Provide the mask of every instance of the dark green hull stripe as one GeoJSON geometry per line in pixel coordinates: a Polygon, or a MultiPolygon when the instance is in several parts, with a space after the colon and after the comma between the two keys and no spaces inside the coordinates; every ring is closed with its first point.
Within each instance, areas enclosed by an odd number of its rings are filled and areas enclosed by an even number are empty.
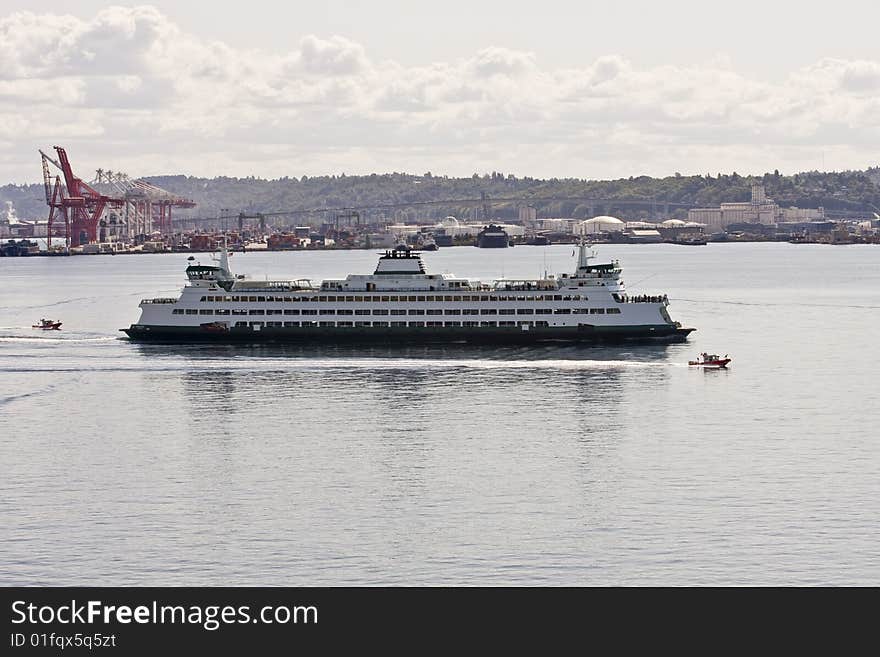
{"type": "Polygon", "coordinates": [[[436,343],[449,342],[492,343],[507,342],[530,343],[548,341],[581,342],[612,342],[642,340],[684,341],[693,329],[662,325],[615,327],[531,327],[527,332],[518,327],[375,327],[264,327],[256,332],[249,327],[235,328],[221,332],[213,332],[197,327],[153,326],[132,325],[129,329],[122,329],[131,339],[140,341],[197,342],[328,342],[332,343],[353,342],[409,342],[436,343]]]}

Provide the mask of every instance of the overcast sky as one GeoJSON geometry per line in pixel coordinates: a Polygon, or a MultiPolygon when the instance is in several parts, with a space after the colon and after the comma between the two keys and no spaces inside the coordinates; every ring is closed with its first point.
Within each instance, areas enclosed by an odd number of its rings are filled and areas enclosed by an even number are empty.
{"type": "Polygon", "coordinates": [[[803,2],[580,2],[493,0],[403,2],[399,0],[211,3],[158,1],[148,5],[77,0],[72,16],[71,2],[3,0],[0,16],[0,182],[36,182],[41,175],[36,149],[65,145],[80,176],[89,179],[97,166],[138,175],[183,174],[271,177],[397,171],[458,175],[496,170],[519,175],[597,178],[668,174],[863,168],[880,164],[880,3],[840,0],[817,7],[803,2]]]}

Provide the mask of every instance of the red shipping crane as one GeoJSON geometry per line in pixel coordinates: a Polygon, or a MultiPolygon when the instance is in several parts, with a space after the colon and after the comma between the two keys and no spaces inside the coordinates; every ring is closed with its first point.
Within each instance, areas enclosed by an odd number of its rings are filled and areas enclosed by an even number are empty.
{"type": "Polygon", "coordinates": [[[111,197],[102,194],[75,176],[64,148],[54,145],[59,160],[53,159],[41,150],[46,200],[49,207],[47,234],[47,246],[51,247],[51,237],[64,237],[67,248],[98,241],[98,225],[105,208],[121,208],[125,203],[124,199],[111,197]],[[64,178],[56,174],[53,182],[49,167],[50,163],[60,170],[64,178]]]}

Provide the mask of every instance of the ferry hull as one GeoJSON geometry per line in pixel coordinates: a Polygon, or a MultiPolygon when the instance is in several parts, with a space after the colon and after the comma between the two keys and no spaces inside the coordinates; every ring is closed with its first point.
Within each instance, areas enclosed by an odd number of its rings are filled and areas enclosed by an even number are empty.
{"type": "Polygon", "coordinates": [[[605,343],[633,341],[682,342],[695,329],[663,325],[631,326],[530,327],[528,331],[518,327],[487,327],[483,328],[445,327],[262,327],[259,331],[248,327],[235,327],[223,332],[207,331],[199,327],[133,325],[126,329],[121,329],[131,340],[174,343],[187,342],[204,342],[217,343],[252,342],[398,343],[449,343],[454,342],[477,343],[523,343],[556,342],[605,343]]]}

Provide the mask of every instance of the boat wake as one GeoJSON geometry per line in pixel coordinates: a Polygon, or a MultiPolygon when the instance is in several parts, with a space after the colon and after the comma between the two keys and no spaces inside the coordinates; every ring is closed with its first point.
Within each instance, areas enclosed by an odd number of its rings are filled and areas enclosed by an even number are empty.
{"type": "Polygon", "coordinates": [[[118,339],[114,336],[84,337],[73,337],[58,335],[58,332],[51,332],[55,335],[35,335],[31,336],[9,335],[0,335],[0,343],[44,344],[49,343],[87,343],[116,341],[118,339]]]}

